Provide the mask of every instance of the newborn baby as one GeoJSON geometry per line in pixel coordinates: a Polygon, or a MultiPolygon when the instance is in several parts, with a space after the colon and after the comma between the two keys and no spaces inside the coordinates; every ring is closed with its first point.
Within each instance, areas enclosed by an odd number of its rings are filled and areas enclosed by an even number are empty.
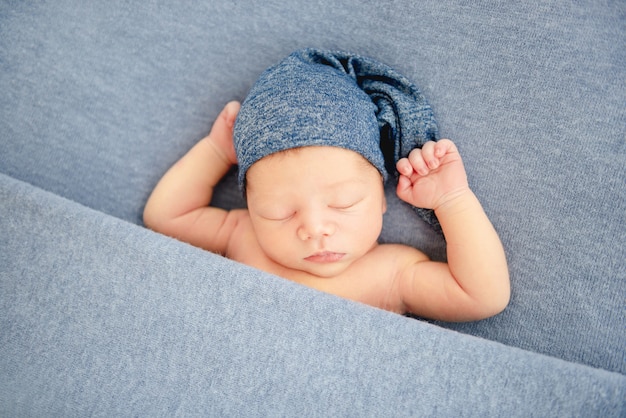
{"type": "Polygon", "coordinates": [[[433,141],[436,130],[430,108],[414,85],[386,66],[373,60],[348,54],[308,49],[295,52],[262,75],[241,107],[237,102],[228,103],[216,120],[209,135],[200,141],[163,176],[147,202],[143,220],[149,228],[309,287],[392,311],[448,321],[471,321],[495,315],[507,306],[510,292],[507,264],[500,240],[468,184],[462,160],[454,143],[445,139],[433,141]],[[448,263],[434,262],[416,248],[395,244],[377,244],[386,207],[383,183],[389,179],[389,170],[397,170],[397,197],[417,208],[418,214],[444,232],[448,263]],[[246,195],[248,208],[228,211],[210,206],[214,187],[234,163],[239,165],[239,182],[246,195]]]}

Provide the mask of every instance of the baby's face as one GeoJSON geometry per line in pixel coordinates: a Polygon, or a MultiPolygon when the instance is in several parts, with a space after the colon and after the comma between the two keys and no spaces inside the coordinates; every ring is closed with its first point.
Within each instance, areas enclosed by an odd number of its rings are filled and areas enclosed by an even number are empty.
{"type": "Polygon", "coordinates": [[[378,170],[357,153],[337,147],[305,147],[265,157],[251,166],[247,173],[247,189],[248,207],[254,229],[263,251],[274,261],[286,267],[322,277],[335,277],[365,254],[375,245],[382,228],[382,218],[386,208],[382,179],[378,170]]]}

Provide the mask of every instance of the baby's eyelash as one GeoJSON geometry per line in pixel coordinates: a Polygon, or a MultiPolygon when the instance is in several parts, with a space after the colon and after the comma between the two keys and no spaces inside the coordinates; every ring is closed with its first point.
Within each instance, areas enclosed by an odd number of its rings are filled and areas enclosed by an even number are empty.
{"type": "Polygon", "coordinates": [[[286,221],[290,219],[294,216],[294,213],[284,217],[263,217],[267,220],[272,221],[286,221]]]}
{"type": "Polygon", "coordinates": [[[350,201],[350,203],[345,203],[333,204],[329,205],[330,208],[340,210],[344,210],[349,209],[355,206],[365,199],[365,197],[350,201]]]}
{"type": "Polygon", "coordinates": [[[352,208],[361,202],[364,199],[359,199],[357,200],[352,202],[348,204],[335,204],[329,205],[330,208],[340,210],[346,210],[352,208]]]}
{"type": "Polygon", "coordinates": [[[356,204],[350,204],[346,205],[329,205],[330,208],[335,209],[341,210],[348,209],[354,206],[356,204]]]}

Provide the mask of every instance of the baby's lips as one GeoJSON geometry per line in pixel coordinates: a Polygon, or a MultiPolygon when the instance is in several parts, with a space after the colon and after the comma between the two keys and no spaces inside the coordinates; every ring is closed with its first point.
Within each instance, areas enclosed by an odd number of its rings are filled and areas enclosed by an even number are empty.
{"type": "Polygon", "coordinates": [[[328,251],[322,251],[324,252],[319,252],[305,258],[306,261],[317,263],[331,263],[339,261],[345,256],[345,253],[340,253],[328,251]]]}

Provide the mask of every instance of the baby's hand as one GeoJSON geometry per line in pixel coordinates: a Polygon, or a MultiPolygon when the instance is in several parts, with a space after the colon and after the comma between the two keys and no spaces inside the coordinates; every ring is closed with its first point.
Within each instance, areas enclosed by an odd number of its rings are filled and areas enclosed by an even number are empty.
{"type": "Polygon", "coordinates": [[[225,106],[215,121],[209,134],[205,139],[209,141],[214,146],[215,150],[222,160],[229,165],[238,164],[233,142],[233,130],[236,117],[240,108],[240,104],[236,101],[232,101],[225,106]]]}
{"type": "Polygon", "coordinates": [[[397,163],[396,167],[400,175],[397,187],[397,194],[399,198],[417,207],[431,209],[436,209],[458,194],[469,188],[466,173],[460,156],[456,147],[453,142],[447,139],[443,139],[437,142],[429,141],[420,149],[413,149],[408,157],[400,159],[397,163]]]}

